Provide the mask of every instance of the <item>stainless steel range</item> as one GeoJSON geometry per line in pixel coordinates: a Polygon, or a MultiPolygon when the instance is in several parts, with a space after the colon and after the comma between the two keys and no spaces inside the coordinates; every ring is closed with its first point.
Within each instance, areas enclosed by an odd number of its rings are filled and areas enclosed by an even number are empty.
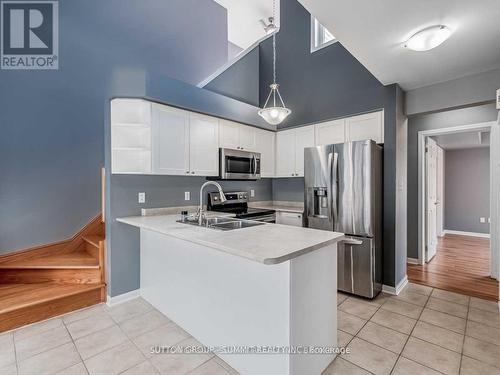
{"type": "Polygon", "coordinates": [[[275,223],[276,218],[275,214],[275,210],[254,208],[248,207],[248,192],[230,192],[224,193],[226,200],[221,202],[220,192],[213,192],[208,194],[207,210],[228,213],[235,213],[236,218],[250,220],[272,223],[275,223]]]}

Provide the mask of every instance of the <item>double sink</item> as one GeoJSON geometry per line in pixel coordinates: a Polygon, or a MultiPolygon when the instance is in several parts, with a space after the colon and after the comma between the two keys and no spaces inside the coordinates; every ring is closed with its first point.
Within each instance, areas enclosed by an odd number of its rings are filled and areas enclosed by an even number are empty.
{"type": "Polygon", "coordinates": [[[177,222],[191,225],[198,226],[225,231],[263,225],[264,223],[260,222],[245,220],[238,219],[226,217],[214,217],[206,218],[204,217],[200,226],[198,219],[194,218],[188,218],[184,220],[178,220],[177,222]]]}

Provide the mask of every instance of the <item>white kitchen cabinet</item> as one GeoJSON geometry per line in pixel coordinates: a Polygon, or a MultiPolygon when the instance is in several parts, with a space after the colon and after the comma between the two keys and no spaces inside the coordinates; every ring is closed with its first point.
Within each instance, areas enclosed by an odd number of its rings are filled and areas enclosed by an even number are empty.
{"type": "Polygon", "coordinates": [[[341,119],[339,120],[334,120],[325,122],[315,125],[315,130],[316,146],[328,145],[330,144],[345,143],[345,119],[341,119]]]}
{"type": "Polygon", "coordinates": [[[382,111],[375,112],[361,115],[345,118],[346,141],[354,141],[372,139],[379,144],[384,143],[384,112],[382,111]]]}
{"type": "Polygon", "coordinates": [[[276,177],[295,177],[295,129],[278,132],[276,136],[276,177]]]}
{"type": "Polygon", "coordinates": [[[218,119],[154,103],[152,120],[153,162],[153,174],[214,176],[218,176],[218,119]]]}
{"type": "Polygon", "coordinates": [[[302,227],[303,225],[303,215],[300,213],[283,212],[278,211],[277,213],[276,211],[276,224],[288,225],[302,227]]]}
{"type": "Polygon", "coordinates": [[[152,143],[153,159],[152,168],[153,174],[176,175],[185,175],[190,173],[189,156],[189,112],[159,104],[153,104],[152,115],[152,143]]]}
{"type": "Polygon", "coordinates": [[[219,156],[218,152],[219,122],[217,118],[202,115],[194,113],[190,113],[189,130],[189,154],[190,174],[194,175],[211,176],[217,176],[219,173],[219,156]]]}
{"type": "Polygon", "coordinates": [[[220,124],[219,143],[220,147],[241,150],[256,151],[256,129],[253,127],[226,120],[220,120],[220,124]]]}
{"type": "Polygon", "coordinates": [[[276,173],[277,177],[299,177],[304,176],[304,148],[315,146],[315,135],[314,126],[307,126],[289,130],[281,131],[277,133],[276,160],[276,173]]]}
{"type": "Polygon", "coordinates": [[[261,177],[275,177],[275,133],[267,130],[255,129],[255,151],[261,153],[261,177]]]}
{"type": "Polygon", "coordinates": [[[315,147],[315,131],[314,126],[307,126],[305,127],[298,128],[294,131],[296,132],[295,137],[295,176],[302,177],[304,176],[304,149],[310,147],[315,147]]]}
{"type": "Polygon", "coordinates": [[[124,99],[118,98],[111,101],[111,143],[112,165],[111,169],[113,174],[151,174],[151,103],[147,101],[139,99],[124,99]]]}

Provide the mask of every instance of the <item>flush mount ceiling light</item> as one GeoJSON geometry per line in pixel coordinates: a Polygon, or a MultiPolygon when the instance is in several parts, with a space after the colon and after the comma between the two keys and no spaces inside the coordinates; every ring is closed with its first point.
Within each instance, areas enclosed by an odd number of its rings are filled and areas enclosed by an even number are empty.
{"type": "Polygon", "coordinates": [[[411,36],[405,44],[405,47],[415,51],[427,51],[432,49],[438,46],[448,39],[451,34],[451,30],[447,26],[443,25],[436,25],[424,29],[411,36]]]}
{"type": "MultiPolygon", "coordinates": [[[[291,113],[291,110],[286,107],[282,98],[279,91],[279,86],[276,82],[276,49],[275,32],[272,37],[273,39],[273,82],[270,86],[270,92],[262,109],[258,111],[258,114],[268,123],[272,125],[277,125],[284,121],[287,116],[291,113]],[[272,106],[268,106],[269,102],[272,97],[272,106]]],[[[273,20],[274,18],[274,0],[273,2],[273,20]]]]}

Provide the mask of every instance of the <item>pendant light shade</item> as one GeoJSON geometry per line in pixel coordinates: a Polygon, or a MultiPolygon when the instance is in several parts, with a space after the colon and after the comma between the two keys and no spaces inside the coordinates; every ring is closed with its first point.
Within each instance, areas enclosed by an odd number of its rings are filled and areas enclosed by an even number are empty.
{"type": "Polygon", "coordinates": [[[264,108],[258,111],[258,114],[268,123],[272,125],[277,125],[284,121],[287,116],[291,113],[290,109],[286,108],[279,92],[279,85],[275,83],[270,85],[271,90],[264,105],[264,108]],[[273,105],[268,107],[269,100],[273,97],[273,105]],[[277,98],[278,100],[281,105],[277,105],[276,100],[277,98]]]}
{"type": "MultiPolygon", "coordinates": [[[[257,112],[267,123],[273,125],[277,125],[284,121],[292,111],[286,107],[284,102],[279,91],[279,86],[276,82],[276,47],[275,32],[272,37],[273,39],[273,82],[270,86],[270,91],[263,108],[257,112]],[[270,103],[271,98],[272,102],[270,103]]],[[[275,16],[274,11],[275,5],[273,0],[273,21],[275,16]]]]}

